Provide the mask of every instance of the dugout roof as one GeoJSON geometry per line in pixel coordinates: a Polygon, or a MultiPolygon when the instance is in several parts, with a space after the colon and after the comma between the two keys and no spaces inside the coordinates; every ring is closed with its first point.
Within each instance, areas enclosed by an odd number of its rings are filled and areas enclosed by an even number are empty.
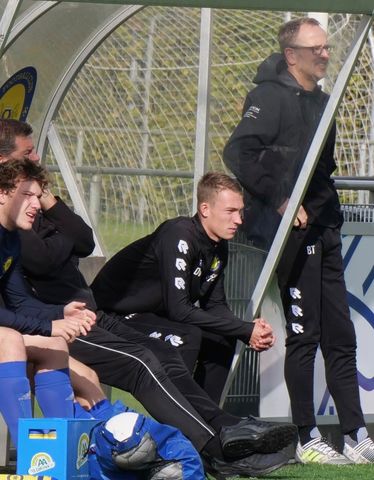
{"type": "MultiPolygon", "coordinates": [[[[355,1],[347,0],[304,0],[301,2],[298,0],[201,0],[151,0],[141,1],[136,4],[150,6],[162,6],[195,7],[220,8],[228,9],[232,8],[239,9],[266,10],[286,11],[323,12],[350,13],[356,13],[371,14],[374,9],[372,0],[359,0],[355,1]]],[[[99,0],[94,3],[109,4],[130,4],[131,2],[120,0],[113,0],[107,1],[99,0]]]]}

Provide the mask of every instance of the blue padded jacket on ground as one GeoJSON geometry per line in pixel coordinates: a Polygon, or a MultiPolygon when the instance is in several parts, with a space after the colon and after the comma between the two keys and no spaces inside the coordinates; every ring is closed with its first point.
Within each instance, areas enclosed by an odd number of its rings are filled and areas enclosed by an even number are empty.
{"type": "Polygon", "coordinates": [[[137,480],[141,478],[149,480],[167,479],[180,480],[203,480],[205,476],[200,456],[191,443],[180,431],[173,427],[161,424],[150,418],[125,408],[123,412],[98,425],[93,430],[89,454],[90,480],[137,480]]]}

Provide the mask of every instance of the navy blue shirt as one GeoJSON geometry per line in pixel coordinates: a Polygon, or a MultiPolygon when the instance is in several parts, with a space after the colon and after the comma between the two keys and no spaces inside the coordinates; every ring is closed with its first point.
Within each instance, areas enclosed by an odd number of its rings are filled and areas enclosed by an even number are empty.
{"type": "Polygon", "coordinates": [[[0,225],[0,292],[3,298],[6,308],[0,306],[0,326],[12,328],[23,334],[30,334],[47,336],[51,336],[51,321],[57,319],[63,319],[63,305],[48,305],[41,302],[32,296],[31,292],[26,284],[18,261],[20,254],[20,239],[17,231],[8,231],[0,225]]]}

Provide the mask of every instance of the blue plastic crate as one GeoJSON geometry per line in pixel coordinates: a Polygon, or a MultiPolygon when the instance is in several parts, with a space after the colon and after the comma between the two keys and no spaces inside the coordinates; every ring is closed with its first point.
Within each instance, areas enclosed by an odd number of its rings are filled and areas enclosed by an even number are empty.
{"type": "Polygon", "coordinates": [[[41,419],[20,419],[17,460],[17,475],[48,475],[59,480],[89,479],[88,466],[86,453],[88,448],[91,429],[97,424],[99,420],[66,419],[56,418],[45,418],[41,419]]]}

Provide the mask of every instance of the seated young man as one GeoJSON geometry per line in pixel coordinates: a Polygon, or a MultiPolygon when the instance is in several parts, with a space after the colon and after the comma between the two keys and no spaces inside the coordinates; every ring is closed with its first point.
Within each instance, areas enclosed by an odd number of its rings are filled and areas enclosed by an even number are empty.
{"type": "Polygon", "coordinates": [[[209,172],[200,179],[197,190],[197,213],[192,217],[180,217],[166,221],[151,234],[125,247],[110,259],[100,271],[91,286],[98,306],[105,311],[130,316],[125,322],[135,328],[145,322],[151,331],[161,325],[177,323],[200,327],[203,333],[202,346],[194,377],[215,402],[219,402],[235,350],[236,341],[240,340],[258,351],[266,350],[274,344],[274,338],[271,326],[263,319],[257,319],[250,323],[243,321],[233,314],[227,305],[224,288],[224,271],[228,261],[228,240],[232,239],[242,222],[243,199],[241,186],[227,175],[217,172],[209,172]]]}
{"type": "MultiPolygon", "coordinates": [[[[18,418],[31,416],[30,387],[26,372],[26,360],[32,361],[35,366],[35,391],[38,402],[45,416],[73,416],[73,394],[69,378],[67,342],[72,342],[79,333],[85,335],[94,321],[95,315],[84,308],[84,304],[75,301],[66,306],[46,305],[30,298],[28,303],[21,306],[20,313],[16,314],[5,308],[0,308],[0,382],[6,395],[0,395],[0,410],[9,427],[13,442],[17,446],[17,430],[18,418]]],[[[17,229],[30,229],[40,206],[39,199],[46,184],[46,173],[43,168],[27,161],[0,166],[0,292],[5,299],[12,289],[9,279],[10,275],[16,271],[20,250],[20,242],[17,229]]],[[[19,282],[23,283],[23,277],[18,277],[19,282]]]]}

